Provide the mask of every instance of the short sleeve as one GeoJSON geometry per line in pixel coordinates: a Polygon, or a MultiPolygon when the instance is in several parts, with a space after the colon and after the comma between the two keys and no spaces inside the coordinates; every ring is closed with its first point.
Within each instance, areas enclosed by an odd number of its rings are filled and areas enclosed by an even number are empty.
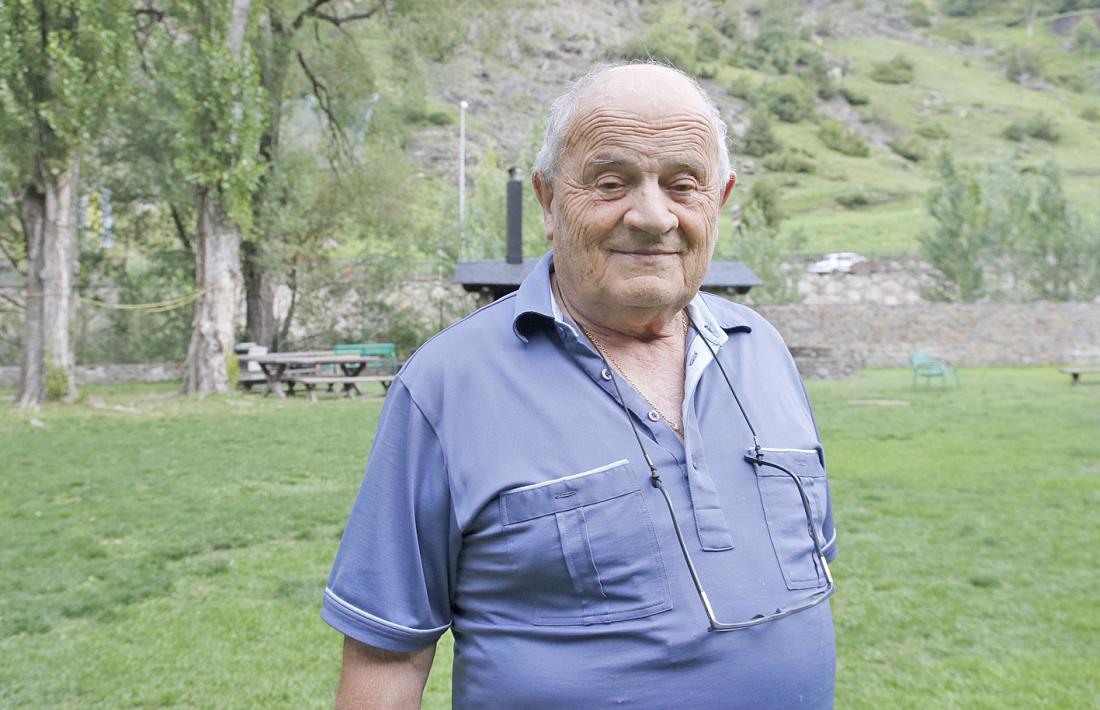
{"type": "Polygon", "coordinates": [[[460,536],[453,515],[444,457],[434,429],[398,377],[389,389],[360,491],[345,528],[323,598],[322,619],[342,633],[368,645],[392,651],[409,652],[433,645],[450,624],[451,575],[457,555],[460,536]]]}

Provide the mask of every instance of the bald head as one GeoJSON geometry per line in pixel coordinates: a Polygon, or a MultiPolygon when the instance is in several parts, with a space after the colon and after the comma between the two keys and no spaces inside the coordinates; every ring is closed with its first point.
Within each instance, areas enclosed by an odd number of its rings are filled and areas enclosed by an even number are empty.
{"type": "Polygon", "coordinates": [[[612,107],[638,116],[655,116],[674,108],[679,112],[697,113],[704,116],[711,128],[716,146],[719,174],[727,177],[731,172],[726,141],[726,127],[716,106],[695,80],[677,69],[654,63],[636,63],[598,67],[574,82],[566,93],[558,97],[551,106],[544,141],[536,159],[535,169],[547,182],[553,182],[557,175],[561,157],[576,119],[596,109],[612,107]]]}

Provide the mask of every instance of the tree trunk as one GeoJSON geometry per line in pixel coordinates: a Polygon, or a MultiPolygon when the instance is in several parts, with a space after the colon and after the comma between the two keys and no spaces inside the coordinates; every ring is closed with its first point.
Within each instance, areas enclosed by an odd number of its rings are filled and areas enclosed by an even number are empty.
{"type": "Polygon", "coordinates": [[[214,188],[203,188],[198,191],[197,206],[198,224],[196,236],[196,284],[203,292],[196,304],[191,338],[185,368],[184,393],[201,395],[216,392],[229,391],[228,359],[233,352],[237,297],[241,282],[240,261],[240,237],[238,229],[230,223],[223,207],[221,197],[214,188]]]}
{"type": "Polygon", "coordinates": [[[68,162],[67,169],[56,176],[44,171],[44,192],[32,185],[25,186],[20,199],[20,215],[27,244],[27,290],[20,386],[16,404],[21,407],[33,407],[51,397],[73,402],[77,395],[71,325],[75,309],[74,286],[78,264],[77,249],[79,158],[73,157],[68,162]]]}
{"type": "Polygon", "coordinates": [[[275,349],[277,328],[274,310],[275,292],[274,280],[265,268],[260,262],[259,246],[253,241],[247,241],[242,244],[242,264],[246,293],[246,339],[270,349],[275,349]]]}

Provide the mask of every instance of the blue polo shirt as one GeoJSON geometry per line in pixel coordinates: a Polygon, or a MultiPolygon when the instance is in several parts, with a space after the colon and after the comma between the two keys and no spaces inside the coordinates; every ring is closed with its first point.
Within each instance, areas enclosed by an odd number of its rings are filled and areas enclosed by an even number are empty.
{"type": "MultiPolygon", "coordinates": [[[[550,290],[551,253],[545,256],[517,292],[477,312],[433,338],[410,359],[389,390],[362,485],[341,542],[323,599],[322,619],[366,645],[409,652],[434,644],[449,627],[454,635],[453,706],[457,708],[674,708],[831,708],[836,653],[829,603],[773,622],[735,632],[710,632],[661,494],[654,487],[608,370],[581,331],[561,315],[550,290]]],[[[753,438],[703,338],[707,339],[721,360],[770,458],[799,473],[829,560],[835,555],[835,537],[822,451],[807,397],[789,352],[774,328],[748,308],[701,293],[688,306],[695,325],[685,358],[684,442],[625,380],[617,381],[648,452],[661,474],[718,620],[733,622],[795,604],[826,585],[806,530],[806,515],[793,482],[781,473],[745,462],[753,438]]]]}

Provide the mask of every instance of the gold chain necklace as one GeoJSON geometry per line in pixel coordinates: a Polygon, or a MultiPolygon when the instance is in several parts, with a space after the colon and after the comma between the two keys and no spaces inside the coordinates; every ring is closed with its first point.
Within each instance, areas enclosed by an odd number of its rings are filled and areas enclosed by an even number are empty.
{"type": "MultiPolygon", "coordinates": [[[[622,364],[607,352],[604,345],[578,320],[574,319],[581,328],[585,335],[596,348],[604,359],[609,362],[630,385],[635,389],[660,417],[669,425],[676,434],[683,438],[685,434],[682,424],[677,424],[662,411],[644,391],[641,387],[630,378],[622,364]]],[[[682,310],[679,315],[683,324],[683,335],[685,342],[688,330],[688,322],[682,310]]]]}

